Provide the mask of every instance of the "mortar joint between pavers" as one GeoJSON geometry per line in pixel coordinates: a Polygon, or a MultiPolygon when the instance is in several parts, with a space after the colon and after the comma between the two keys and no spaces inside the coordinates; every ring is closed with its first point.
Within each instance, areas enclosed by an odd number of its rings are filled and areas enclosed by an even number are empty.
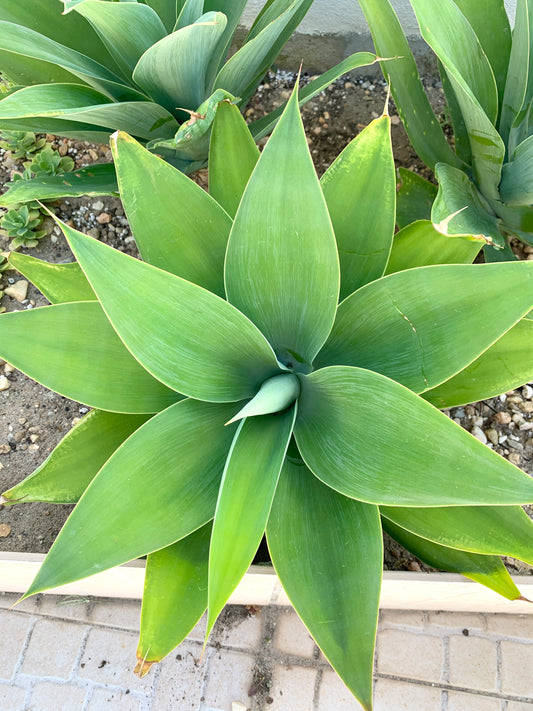
{"type": "Polygon", "coordinates": [[[205,656],[205,666],[203,674],[202,684],[201,688],[200,701],[198,706],[197,711],[202,711],[206,708],[203,700],[202,699],[206,697],[209,679],[210,667],[211,658],[214,652],[214,647],[206,647],[205,656]]]}
{"type": "Polygon", "coordinates": [[[441,695],[441,710],[439,711],[448,711],[448,691],[446,690],[442,690],[441,695]]]}
{"type": "Polygon", "coordinates": [[[323,669],[319,668],[315,677],[314,696],[313,695],[312,711],[319,711],[319,703],[320,689],[322,681],[323,675],[323,669]]]}
{"type": "Polygon", "coordinates": [[[443,655],[442,674],[441,678],[443,683],[449,683],[450,679],[450,640],[448,636],[443,638],[443,655]]]}
{"type": "Polygon", "coordinates": [[[533,711],[533,699],[530,697],[515,695],[498,691],[489,691],[469,688],[442,682],[440,683],[405,677],[401,677],[396,675],[379,672],[375,675],[375,679],[380,678],[403,682],[407,684],[417,685],[439,689],[442,691],[455,691],[469,694],[473,696],[480,696],[500,700],[513,701],[513,702],[530,704],[533,711]]]}
{"type": "Polygon", "coordinates": [[[502,688],[502,679],[503,657],[501,642],[501,639],[496,642],[496,665],[497,669],[496,680],[496,687],[497,691],[501,692],[502,688]]]}
{"type": "Polygon", "coordinates": [[[23,664],[25,655],[30,643],[33,632],[36,624],[39,618],[34,617],[30,622],[25,638],[23,642],[21,650],[13,671],[12,680],[17,680],[17,679],[21,673],[21,669],[23,664]]]}

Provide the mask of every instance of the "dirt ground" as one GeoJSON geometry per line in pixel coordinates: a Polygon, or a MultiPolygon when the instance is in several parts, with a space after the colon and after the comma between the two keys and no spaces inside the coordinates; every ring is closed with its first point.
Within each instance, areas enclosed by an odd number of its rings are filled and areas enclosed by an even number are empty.
{"type": "MultiPolygon", "coordinates": [[[[0,362],[0,373],[7,376],[9,388],[0,392],[0,491],[4,491],[30,474],[49,454],[87,408],[47,390],[19,372],[0,362]]],[[[305,106],[302,113],[310,148],[318,173],[322,174],[349,141],[373,119],[381,115],[387,100],[385,81],[353,75],[337,81],[305,106]]],[[[482,431],[480,437],[501,454],[533,475],[533,447],[531,414],[533,387],[464,408],[455,408],[448,414],[470,431],[482,431]]],[[[70,510],[70,506],[42,504],[23,504],[4,508],[0,512],[0,550],[44,553],[49,549],[70,510]]],[[[119,199],[97,198],[66,199],[53,205],[60,219],[125,252],[136,255],[136,249],[119,199]]],[[[249,121],[257,119],[289,97],[296,76],[288,72],[271,73],[250,103],[245,115],[249,121]]],[[[420,162],[410,145],[391,101],[392,134],[396,164],[416,171],[429,179],[432,175],[420,162]]],[[[60,231],[51,220],[46,220],[48,235],[28,254],[54,262],[72,261],[72,256],[60,231]]],[[[78,167],[91,163],[111,160],[107,146],[55,139],[53,145],[74,158],[78,167]]],[[[419,562],[390,540],[386,546],[385,565],[393,569],[421,569],[419,562]]],[[[8,311],[37,307],[49,302],[31,285],[23,302],[5,294],[0,303],[8,311]]],[[[431,102],[445,125],[444,97],[439,81],[430,78],[425,83],[431,102]]],[[[6,152],[0,149],[0,187],[9,180],[13,170],[22,168],[6,152]]],[[[8,271],[0,275],[0,289],[11,286],[22,278],[16,272],[8,271]]],[[[512,572],[527,572],[530,566],[508,560],[512,572]]],[[[7,249],[8,240],[0,237],[0,251],[7,249]]],[[[205,174],[198,177],[198,182],[205,182],[205,174]]]]}

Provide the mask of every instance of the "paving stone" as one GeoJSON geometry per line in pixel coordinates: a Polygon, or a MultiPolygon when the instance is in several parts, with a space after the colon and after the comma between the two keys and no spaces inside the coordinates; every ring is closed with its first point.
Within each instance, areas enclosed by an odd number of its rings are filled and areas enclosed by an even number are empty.
{"type": "Polygon", "coordinates": [[[139,711],[140,705],[139,699],[132,694],[110,691],[106,689],[98,688],[94,691],[86,711],[103,711],[107,709],[111,711],[139,711]]]}
{"type": "Polygon", "coordinates": [[[402,627],[409,626],[421,630],[425,624],[425,617],[424,612],[396,610],[381,610],[379,616],[379,627],[384,629],[390,626],[395,627],[401,626],[402,627]]]}
{"type": "Polygon", "coordinates": [[[501,703],[499,699],[474,694],[448,691],[448,711],[500,711],[501,707],[501,703]]]}
{"type": "Polygon", "coordinates": [[[4,709],[7,711],[20,711],[23,707],[27,691],[18,687],[17,687],[0,684],[0,709],[4,709]]]}
{"type": "Polygon", "coordinates": [[[313,655],[315,647],[315,643],[301,620],[293,611],[287,610],[278,616],[274,641],[276,649],[280,652],[309,658],[313,655]]]}
{"type": "Polygon", "coordinates": [[[66,684],[62,685],[52,682],[43,682],[35,685],[27,711],[74,711],[81,708],[86,698],[86,689],[81,687],[66,684]]]}
{"type": "Polygon", "coordinates": [[[324,671],[320,685],[319,696],[318,711],[332,711],[333,708],[336,711],[363,711],[361,706],[344,684],[336,673],[330,670],[324,671]]]}
{"type": "Polygon", "coordinates": [[[374,693],[374,711],[438,711],[441,707],[441,690],[437,688],[387,679],[379,678],[376,683],[374,693]]]}
{"type": "Polygon", "coordinates": [[[497,652],[495,643],[490,640],[472,636],[456,635],[449,638],[449,657],[450,661],[449,676],[449,682],[453,685],[469,688],[490,691],[496,690],[497,676],[497,652]]]}
{"type": "Polygon", "coordinates": [[[504,637],[514,637],[529,640],[533,640],[533,615],[529,614],[525,615],[493,614],[486,615],[487,621],[487,630],[489,633],[504,637]]]}
{"type": "Polygon", "coordinates": [[[153,705],[150,711],[197,711],[202,695],[202,690],[205,673],[207,666],[205,662],[198,662],[203,646],[187,640],[161,662],[161,669],[157,680],[153,705]]]}
{"type": "Polygon", "coordinates": [[[384,630],[378,635],[377,648],[377,663],[379,672],[396,676],[436,682],[440,681],[443,662],[443,641],[438,637],[430,636],[399,630],[384,630]]]}
{"type": "Polygon", "coordinates": [[[84,627],[75,623],[58,620],[40,619],[36,623],[32,632],[28,648],[25,654],[21,670],[25,674],[39,676],[51,676],[65,679],[69,677],[74,667],[85,632],[84,627]]]}
{"type": "Polygon", "coordinates": [[[502,692],[528,698],[533,698],[533,644],[523,644],[516,642],[504,641],[501,643],[502,659],[501,686],[502,692]]]}
{"type": "Polygon", "coordinates": [[[250,698],[248,692],[252,684],[255,661],[254,657],[248,654],[226,650],[216,650],[212,649],[207,664],[207,685],[204,696],[205,707],[222,711],[230,710],[232,702],[241,702],[247,706],[250,698]]]}
{"type": "Polygon", "coordinates": [[[309,711],[312,707],[317,669],[295,666],[277,665],[274,670],[272,687],[270,693],[273,703],[267,707],[273,711],[309,711]]]}
{"type": "Polygon", "coordinates": [[[137,635],[127,631],[94,628],[90,631],[82,658],[77,673],[80,678],[86,678],[98,683],[116,685],[127,689],[147,692],[151,689],[153,676],[148,674],[141,680],[132,673],[136,662],[137,635]]]}
{"type": "Polygon", "coordinates": [[[90,618],[91,622],[104,625],[116,627],[127,630],[138,632],[140,627],[141,601],[136,600],[114,599],[109,600],[99,599],[95,599],[91,607],[90,618]]]}
{"type": "Polygon", "coordinates": [[[244,606],[231,606],[224,611],[223,616],[214,631],[214,639],[224,646],[236,647],[248,651],[255,650],[259,648],[261,641],[261,614],[250,615],[244,606]]]}
{"type": "Polygon", "coordinates": [[[25,639],[33,620],[28,616],[5,610],[0,612],[0,658],[2,661],[0,665],[0,678],[5,679],[10,679],[13,675],[15,666],[20,656],[25,639]]]}
{"type": "Polygon", "coordinates": [[[485,618],[482,614],[459,612],[448,612],[439,611],[428,613],[428,631],[436,628],[439,633],[444,629],[455,631],[466,629],[470,632],[472,631],[483,632],[486,628],[487,623],[485,618]]]}
{"type": "Polygon", "coordinates": [[[90,601],[88,597],[74,596],[66,596],[44,595],[38,612],[43,615],[47,615],[51,617],[76,621],[85,622],[89,621],[89,609],[90,601]]]}
{"type": "Polygon", "coordinates": [[[43,596],[41,595],[35,595],[17,604],[17,600],[19,600],[22,594],[0,592],[0,609],[7,609],[13,606],[13,610],[19,612],[34,613],[39,611],[40,601],[43,596]]]}
{"type": "Polygon", "coordinates": [[[533,705],[528,703],[528,704],[522,702],[508,701],[507,711],[530,711],[533,709],[533,705]]]}

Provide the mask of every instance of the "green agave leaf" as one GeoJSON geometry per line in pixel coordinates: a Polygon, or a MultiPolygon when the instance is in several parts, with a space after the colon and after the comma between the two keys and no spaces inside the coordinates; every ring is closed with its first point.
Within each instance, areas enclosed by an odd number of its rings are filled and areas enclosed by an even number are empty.
{"type": "Polygon", "coordinates": [[[442,264],[471,264],[475,258],[486,242],[483,237],[476,237],[445,235],[438,231],[429,220],[419,220],[401,230],[395,235],[385,274],[389,274],[407,269],[423,266],[442,264]]]}
{"type": "MultiPolygon", "coordinates": [[[[376,59],[376,55],[366,52],[360,52],[351,55],[341,62],[311,81],[303,88],[299,92],[299,106],[301,106],[326,88],[334,81],[341,76],[346,73],[364,66],[369,66],[375,63],[376,59]]],[[[282,113],[285,110],[287,102],[285,102],[267,115],[251,123],[249,127],[253,137],[257,141],[272,131],[282,113]]]]}
{"type": "Polygon", "coordinates": [[[448,76],[445,68],[440,60],[437,60],[442,84],[447,104],[447,110],[450,115],[453,130],[454,144],[454,148],[457,154],[467,165],[471,165],[472,161],[472,153],[469,136],[460,105],[458,101],[451,81],[448,76]]]}
{"type": "Polygon", "coordinates": [[[412,0],[412,5],[421,29],[421,34],[434,51],[446,69],[462,79],[473,95],[492,124],[496,122],[498,110],[498,98],[496,82],[492,69],[479,40],[467,19],[453,0],[412,0]]]}
{"type": "Polygon", "coordinates": [[[478,358],[452,378],[438,386],[424,393],[423,397],[438,408],[453,407],[490,398],[517,388],[533,379],[533,363],[531,357],[533,350],[533,322],[527,319],[522,319],[478,358]]]}
{"type": "Polygon", "coordinates": [[[400,186],[397,193],[396,220],[398,227],[402,229],[414,222],[420,220],[431,220],[431,209],[437,194],[437,188],[436,186],[410,170],[400,167],[398,170],[400,181],[400,186]]]}
{"type": "Polygon", "coordinates": [[[50,201],[63,197],[98,196],[116,194],[118,189],[114,164],[98,164],[71,172],[42,178],[35,178],[28,181],[24,180],[15,182],[0,198],[0,205],[7,207],[20,203],[29,202],[33,200],[50,201]]]}
{"type": "Polygon", "coordinates": [[[208,403],[186,399],[161,412],[138,429],[107,461],[85,492],[57,538],[26,595],[32,594],[85,577],[163,548],[188,535],[208,522],[214,515],[217,495],[225,460],[235,432],[234,426],[223,427],[231,413],[232,406],[208,403]]]}
{"type": "Polygon", "coordinates": [[[463,172],[440,162],[436,167],[436,176],[439,182],[439,190],[432,209],[431,218],[438,230],[444,234],[482,236],[489,242],[501,249],[504,245],[504,239],[499,229],[498,220],[472,181],[463,172]]]}
{"type": "Polygon", "coordinates": [[[381,66],[385,77],[390,86],[393,97],[411,142],[420,158],[432,169],[437,162],[444,162],[457,167],[461,167],[461,162],[447,142],[421,83],[414,58],[399,21],[389,0],[358,0],[365,15],[372,34],[376,51],[380,58],[391,58],[391,61],[382,62],[381,66]]]}
{"type": "Polygon", "coordinates": [[[533,479],[492,451],[429,404],[404,387],[377,373],[363,369],[338,366],[322,369],[300,379],[302,385],[295,431],[296,441],[303,459],[316,476],[329,486],[347,496],[372,503],[396,506],[427,506],[498,505],[527,503],[533,499],[533,479]],[[380,424],[369,429],[368,422],[380,424]],[[385,399],[388,409],[382,408],[385,399]]]}
{"type": "Polygon", "coordinates": [[[41,466],[20,483],[5,492],[2,497],[2,503],[6,504],[23,502],[76,503],[104,463],[125,440],[148,419],[150,415],[127,415],[93,410],[80,421],[61,441],[41,466]]]}
{"type": "Polygon", "coordinates": [[[0,349],[1,357],[40,383],[64,396],[99,409],[134,414],[157,412],[176,401],[180,396],[155,379],[135,360],[115,333],[99,304],[94,301],[58,304],[35,309],[3,314],[0,318],[0,349]],[[28,334],[31,334],[31,348],[28,347],[28,334]]]}
{"type": "MultiPolygon", "coordinates": [[[[270,0],[264,4],[261,10],[255,19],[245,41],[247,42],[254,38],[281,14],[291,7],[293,0],[270,0]]],[[[306,1],[300,11],[300,16],[296,25],[299,24],[307,12],[313,1],[306,1]]]]}
{"type": "Polygon", "coordinates": [[[519,592],[500,558],[490,555],[480,555],[437,545],[415,535],[395,525],[390,521],[384,518],[383,527],[386,532],[420,559],[428,564],[443,570],[461,574],[489,588],[510,600],[515,600],[521,597],[519,592]]]}
{"type": "Polygon", "coordinates": [[[209,63],[226,26],[226,17],[220,12],[203,14],[197,22],[172,33],[149,48],[141,57],[133,73],[133,79],[155,101],[172,113],[179,109],[189,109],[194,111],[202,102],[210,92],[206,83],[209,63]]]}
{"type": "Polygon", "coordinates": [[[507,78],[503,100],[499,130],[505,144],[508,144],[512,127],[520,122],[520,115],[524,105],[529,81],[528,70],[530,63],[531,39],[530,34],[533,29],[533,18],[529,18],[529,0],[518,0],[516,7],[515,26],[512,36],[512,43],[507,78]]]}
{"type": "Polygon", "coordinates": [[[335,315],[339,286],[339,268],[334,234],[325,203],[309,152],[298,108],[296,89],[284,113],[261,156],[247,186],[234,221],[228,244],[225,269],[227,299],[252,319],[266,336],[281,362],[294,364],[310,364],[329,333],[335,315]]]}
{"type": "Polygon", "coordinates": [[[294,0],[287,9],[274,19],[256,36],[247,42],[226,62],[217,75],[214,81],[213,89],[224,89],[241,98],[243,107],[255,91],[262,78],[269,68],[311,4],[309,0],[294,0]]]}
{"type": "Polygon", "coordinates": [[[317,643],[345,684],[367,710],[372,708],[372,670],[382,572],[382,535],[377,508],[349,499],[322,485],[299,459],[291,459],[283,467],[267,527],[267,540],[275,569],[291,602],[317,643]]]}
{"type": "Polygon", "coordinates": [[[188,25],[195,23],[204,13],[204,0],[186,0],[184,3],[176,22],[173,31],[178,30],[188,25]]]}
{"type": "Polygon", "coordinates": [[[145,4],[133,2],[109,2],[101,0],[85,0],[75,6],[75,11],[85,17],[95,30],[124,75],[130,77],[142,54],[167,34],[164,24],[153,9],[145,4]]]}
{"type": "Polygon", "coordinates": [[[505,5],[503,0],[487,0],[480,4],[478,0],[453,0],[467,20],[474,31],[489,62],[495,77],[499,96],[499,106],[501,106],[508,69],[509,59],[511,51],[511,29],[505,5]]]}
{"type": "Polygon", "coordinates": [[[40,260],[25,254],[11,251],[8,258],[9,263],[38,288],[51,303],[60,303],[76,301],[87,301],[96,300],[96,296],[81,269],[77,263],[69,263],[55,264],[40,260]]]}
{"type": "Polygon", "coordinates": [[[225,296],[223,273],[225,253],[232,222],[230,218],[218,204],[200,187],[173,167],[148,151],[126,134],[118,131],[113,137],[111,143],[122,201],[135,239],[143,260],[190,281],[221,296],[225,296]]]}
{"type": "Polygon", "coordinates": [[[281,470],[293,428],[296,415],[296,404],[282,414],[260,416],[245,419],[239,427],[228,456],[220,488],[213,527],[209,557],[208,616],[206,639],[224,606],[251,563],[265,530],[281,470]]]}
{"type": "MultiPolygon", "coordinates": [[[[2,0],[0,11],[0,20],[16,23],[38,32],[53,40],[90,57],[113,71],[118,70],[113,60],[97,35],[85,19],[75,13],[61,14],[61,7],[58,0],[39,0],[38,12],[34,3],[17,0],[2,0]]],[[[50,76],[45,75],[42,80],[33,77],[33,81],[22,83],[45,83],[50,81],[50,76]]]]}
{"type": "Polygon", "coordinates": [[[5,119],[1,120],[2,130],[25,131],[30,131],[36,133],[52,133],[57,136],[70,137],[80,141],[84,141],[104,143],[108,141],[109,131],[100,127],[63,119],[34,117],[29,119],[25,118],[19,119],[5,119]]]}
{"type": "Polygon", "coordinates": [[[501,200],[505,203],[512,206],[529,205],[533,204],[533,136],[531,136],[520,144],[515,151],[511,161],[503,166],[502,173],[502,180],[500,186],[500,192],[501,200]]]}
{"type": "Polygon", "coordinates": [[[511,556],[532,564],[533,558],[533,522],[520,506],[479,506],[467,507],[417,508],[381,506],[380,511],[387,519],[416,535],[447,547],[482,554],[511,556]]]}
{"type": "Polygon", "coordinates": [[[209,193],[224,209],[233,218],[236,213],[247,183],[260,155],[259,151],[243,118],[237,106],[226,101],[219,104],[212,127],[209,150],[209,193]]]}
{"type": "Polygon", "coordinates": [[[109,102],[106,97],[90,88],[69,84],[51,84],[47,85],[27,87],[13,93],[0,102],[0,123],[10,119],[16,120],[39,117],[64,120],[66,129],[69,121],[110,131],[120,128],[146,140],[171,137],[180,126],[173,116],[162,107],[152,102],[140,101],[109,102]]]}
{"type": "Polygon", "coordinates": [[[146,5],[150,6],[157,14],[162,21],[168,33],[172,32],[176,23],[179,7],[181,0],[144,0],[146,5]]]}
{"type": "Polygon", "coordinates": [[[104,66],[77,51],[52,40],[28,28],[8,22],[0,21],[0,50],[36,60],[50,63],[56,65],[77,77],[102,93],[118,101],[131,100],[143,100],[144,96],[134,89],[121,83],[119,78],[104,66]]]}
{"type": "Polygon", "coordinates": [[[494,200],[490,200],[490,206],[495,213],[503,221],[505,228],[517,234],[521,239],[527,243],[532,242],[533,224],[533,205],[507,205],[500,201],[494,200]]]}
{"type": "Polygon", "coordinates": [[[253,395],[267,378],[279,372],[275,355],[263,336],[247,318],[224,300],[192,283],[121,253],[61,223],[70,245],[113,326],[128,348],[147,370],[174,389],[187,395],[209,401],[236,401],[253,395]]]}
{"type": "Polygon", "coordinates": [[[77,81],[81,84],[85,83],[73,74],[50,62],[46,62],[9,51],[4,51],[0,49],[0,66],[2,66],[2,73],[5,78],[13,84],[20,87],[34,82],[40,84],[52,81],[60,83],[71,83],[77,81]]]}
{"type": "Polygon", "coordinates": [[[141,625],[135,673],[141,677],[145,675],[153,664],[160,661],[185,639],[201,617],[207,606],[208,562],[210,538],[213,524],[209,523],[172,545],[150,554],[147,559],[141,617],[141,625]]]}
{"type": "Polygon", "coordinates": [[[385,115],[371,122],[342,152],[325,173],[320,181],[334,229],[338,250],[341,274],[340,300],[344,298],[365,284],[382,276],[388,260],[394,233],[395,217],[396,179],[390,132],[390,117],[385,115]]]}
{"type": "Polygon", "coordinates": [[[248,0],[204,0],[204,12],[222,12],[227,19],[226,27],[211,58],[207,72],[206,87],[212,87],[214,78],[226,60],[231,45],[234,39],[234,35],[237,28],[241,22],[241,18],[248,0]]]}
{"type": "Polygon", "coordinates": [[[528,262],[497,264],[455,265],[428,266],[397,272],[365,286],[340,304],[334,326],[328,340],[316,361],[315,368],[333,364],[357,366],[377,371],[420,393],[447,380],[470,364],[494,343],[528,311],[533,297],[533,269],[528,262]],[[516,290],[509,294],[509,283],[516,283],[516,290]],[[484,296],[491,293],[490,300],[484,296]]]}

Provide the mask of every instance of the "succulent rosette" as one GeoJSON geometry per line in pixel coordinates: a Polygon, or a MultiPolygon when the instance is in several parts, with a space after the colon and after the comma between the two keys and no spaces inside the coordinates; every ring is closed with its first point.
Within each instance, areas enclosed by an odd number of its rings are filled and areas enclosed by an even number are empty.
{"type": "Polygon", "coordinates": [[[533,501],[533,480],[454,423],[437,408],[489,397],[532,379],[533,322],[525,317],[533,305],[533,263],[468,264],[482,245],[478,239],[449,238],[448,264],[436,264],[435,245],[445,238],[423,222],[394,239],[395,179],[387,114],[372,122],[340,155],[319,182],[315,172],[299,114],[296,90],[261,157],[236,107],[224,101],[218,109],[210,147],[210,194],[123,133],[115,134],[112,144],[121,195],[142,262],[62,224],[78,263],[53,266],[16,254],[11,262],[42,289],[53,305],[0,316],[0,356],[49,387],[94,408],[65,438],[35,474],[3,495],[4,503],[37,500],[77,503],[26,595],[52,588],[148,554],[137,669],[140,674],[171,651],[208,608],[208,632],[249,566],[265,531],[273,565],[294,607],[337,672],[366,709],[371,709],[372,666],[382,573],[382,526],[424,560],[472,577],[512,600],[520,596],[498,555],[511,555],[533,563],[532,523],[519,505],[533,501]]]}

